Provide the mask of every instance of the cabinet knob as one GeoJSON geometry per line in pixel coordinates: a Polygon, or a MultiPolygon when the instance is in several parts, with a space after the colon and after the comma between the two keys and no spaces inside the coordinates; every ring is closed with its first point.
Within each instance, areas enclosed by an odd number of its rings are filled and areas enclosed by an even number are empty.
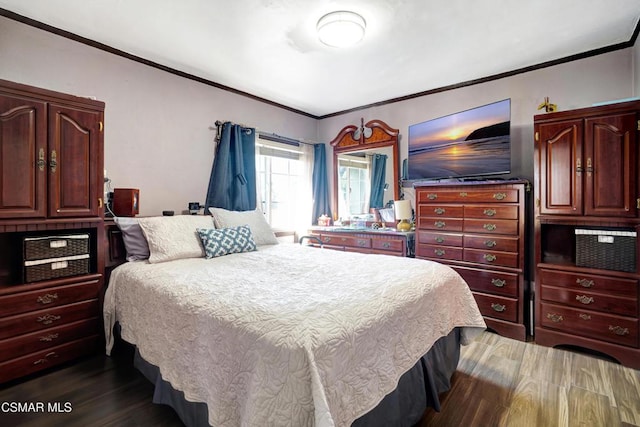
{"type": "Polygon", "coordinates": [[[547,313],[546,317],[552,321],[552,322],[557,323],[561,322],[564,320],[562,315],[560,315],[553,313],[547,313]]]}
{"type": "Polygon", "coordinates": [[[491,254],[483,254],[484,261],[485,260],[489,262],[492,262],[496,260],[498,258],[495,255],[491,254]]]}
{"type": "Polygon", "coordinates": [[[46,314],[37,318],[36,321],[45,325],[48,325],[56,321],[61,319],[61,316],[54,315],[50,314],[46,314]]]}
{"type": "Polygon", "coordinates": [[[496,215],[497,211],[494,209],[485,209],[483,212],[484,215],[489,216],[491,217],[496,215]]]}
{"type": "Polygon", "coordinates": [[[44,342],[50,342],[58,338],[59,336],[59,334],[58,333],[52,334],[51,333],[44,336],[39,337],[39,341],[44,342]]]}
{"type": "Polygon", "coordinates": [[[435,214],[440,215],[444,214],[446,211],[446,209],[444,208],[435,208],[434,211],[435,214]]]}
{"type": "Polygon", "coordinates": [[[577,278],[576,281],[576,283],[585,288],[589,288],[593,287],[595,283],[593,282],[595,281],[583,278],[577,278]]]}
{"type": "Polygon", "coordinates": [[[446,241],[445,240],[443,237],[437,236],[439,237],[435,237],[435,241],[438,243],[442,243],[446,241]]]}
{"type": "Polygon", "coordinates": [[[50,169],[52,173],[55,173],[57,169],[57,154],[56,150],[52,150],[50,154],[50,160],[49,165],[50,163],[50,169]]]}
{"type": "Polygon", "coordinates": [[[444,228],[446,225],[447,224],[443,221],[436,221],[434,224],[435,227],[438,228],[444,228]]]}
{"type": "Polygon", "coordinates": [[[438,256],[444,256],[446,252],[445,250],[441,249],[434,249],[434,253],[438,256]]]}
{"type": "Polygon", "coordinates": [[[484,243],[485,246],[491,248],[496,246],[497,244],[497,242],[492,240],[485,240],[484,243]]]}
{"type": "Polygon", "coordinates": [[[43,305],[49,304],[55,301],[58,297],[57,293],[51,294],[47,293],[47,294],[40,296],[37,298],[37,302],[43,305]]]}
{"type": "Polygon", "coordinates": [[[594,298],[586,295],[577,295],[576,298],[576,300],[586,305],[590,304],[594,302],[594,298]]]}
{"type": "Polygon", "coordinates": [[[494,224],[483,224],[483,228],[488,231],[493,231],[497,229],[497,226],[494,224]]]}
{"type": "Polygon", "coordinates": [[[506,280],[494,278],[495,279],[491,279],[491,284],[496,287],[501,288],[505,286],[506,284],[506,280]]]}
{"type": "Polygon", "coordinates": [[[506,305],[504,305],[496,303],[492,303],[491,306],[492,309],[497,312],[504,312],[506,309],[506,305]]]}
{"type": "Polygon", "coordinates": [[[437,198],[437,194],[433,193],[429,193],[427,196],[428,199],[431,200],[436,200],[437,198]]]}
{"type": "Polygon", "coordinates": [[[624,328],[619,326],[614,326],[610,325],[609,327],[609,331],[612,332],[617,335],[620,336],[628,335],[630,333],[628,328],[624,328]]]}
{"type": "Polygon", "coordinates": [[[507,196],[507,194],[502,192],[498,193],[494,193],[493,198],[497,200],[504,200],[507,196]]]}

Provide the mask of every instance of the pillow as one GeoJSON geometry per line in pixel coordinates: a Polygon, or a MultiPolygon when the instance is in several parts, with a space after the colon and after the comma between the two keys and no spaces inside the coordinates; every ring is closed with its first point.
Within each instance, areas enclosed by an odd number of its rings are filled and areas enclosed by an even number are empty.
{"type": "Polygon", "coordinates": [[[250,211],[231,211],[220,208],[210,207],[209,210],[213,218],[216,228],[225,228],[234,227],[247,224],[250,228],[255,242],[258,246],[265,245],[278,244],[279,242],[276,237],[262,212],[258,209],[250,211]]]}
{"type": "Polygon", "coordinates": [[[256,244],[253,238],[251,230],[248,225],[238,226],[238,227],[214,229],[197,229],[205,251],[205,258],[212,258],[226,255],[236,253],[248,252],[257,250],[256,244]]]}
{"type": "Polygon", "coordinates": [[[127,261],[145,260],[149,258],[150,252],[147,241],[139,224],[137,218],[125,217],[114,217],[114,221],[120,230],[121,231],[126,252],[126,257],[127,261]]]}
{"type": "Polygon", "coordinates": [[[171,216],[140,218],[138,222],[147,240],[150,251],[149,263],[156,263],[185,258],[196,258],[204,256],[204,251],[199,237],[196,230],[199,228],[209,228],[213,226],[212,218],[208,216],[196,215],[180,215],[176,216],[171,216]]]}

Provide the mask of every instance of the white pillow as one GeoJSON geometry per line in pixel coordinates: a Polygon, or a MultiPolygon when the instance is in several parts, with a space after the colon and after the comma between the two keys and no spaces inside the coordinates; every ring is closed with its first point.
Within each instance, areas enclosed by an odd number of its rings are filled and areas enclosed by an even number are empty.
{"type": "Polygon", "coordinates": [[[210,207],[209,210],[213,218],[216,228],[227,228],[245,225],[249,225],[256,245],[265,245],[278,244],[279,242],[276,237],[262,212],[258,209],[251,211],[231,211],[220,208],[210,207]]]}
{"type": "Polygon", "coordinates": [[[212,218],[208,216],[198,215],[180,215],[174,216],[140,218],[138,222],[145,236],[148,243],[150,252],[149,263],[156,263],[178,259],[204,257],[204,251],[197,230],[199,228],[211,228],[213,224],[212,218]]]}

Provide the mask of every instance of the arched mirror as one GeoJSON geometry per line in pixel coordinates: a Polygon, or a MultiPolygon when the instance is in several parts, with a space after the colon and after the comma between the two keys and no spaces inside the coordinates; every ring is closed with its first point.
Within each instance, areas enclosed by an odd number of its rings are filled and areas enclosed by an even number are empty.
{"type": "Polygon", "coordinates": [[[351,125],[344,127],[330,143],[333,148],[333,188],[333,204],[337,218],[348,219],[355,215],[369,214],[372,208],[382,208],[390,201],[399,199],[399,178],[398,129],[391,128],[381,120],[372,120],[366,123],[362,118],[360,126],[351,125]]]}

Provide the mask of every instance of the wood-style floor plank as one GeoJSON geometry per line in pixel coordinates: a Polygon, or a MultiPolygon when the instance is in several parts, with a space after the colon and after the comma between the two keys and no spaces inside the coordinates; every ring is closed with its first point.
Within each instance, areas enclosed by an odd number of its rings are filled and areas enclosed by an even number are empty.
{"type": "MultiPolygon", "coordinates": [[[[530,342],[524,343],[486,332],[469,345],[462,348],[460,364],[452,379],[452,388],[441,396],[442,412],[428,410],[417,427],[445,426],[488,427],[571,427],[576,426],[601,427],[640,427],[640,372],[602,359],[570,351],[542,347],[530,342]]],[[[63,426],[111,426],[115,427],[152,426],[178,427],[184,425],[169,406],[152,404],[153,387],[132,365],[130,354],[125,353],[113,358],[96,355],[58,369],[0,387],[0,402],[71,402],[71,413],[38,413],[22,414],[0,413],[0,426],[52,427],[63,426]]]]}

